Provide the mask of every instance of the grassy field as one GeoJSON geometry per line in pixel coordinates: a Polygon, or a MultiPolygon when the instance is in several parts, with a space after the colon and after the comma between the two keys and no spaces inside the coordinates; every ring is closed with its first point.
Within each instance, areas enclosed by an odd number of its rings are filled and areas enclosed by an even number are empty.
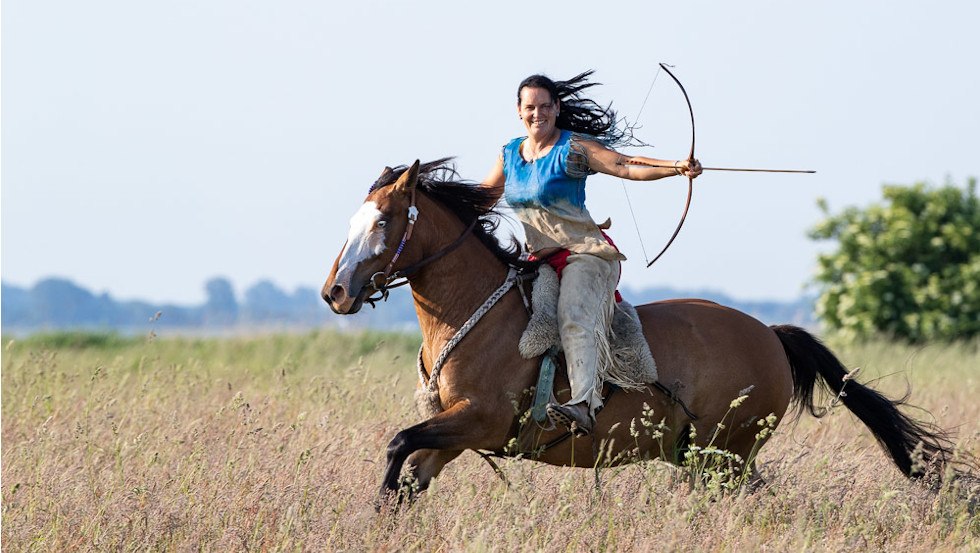
{"type": "MultiPolygon", "coordinates": [[[[861,424],[842,407],[820,421],[805,416],[798,425],[781,425],[759,459],[768,484],[756,492],[714,497],[681,481],[679,469],[655,462],[605,470],[598,488],[592,470],[555,468],[526,461],[505,461],[501,465],[512,485],[507,488],[475,453],[466,453],[451,464],[412,508],[396,516],[378,516],[373,509],[387,443],[397,431],[418,421],[413,406],[415,336],[319,333],[233,339],[145,338],[127,339],[94,335],[61,335],[2,341],[2,546],[4,551],[125,550],[296,551],[380,550],[491,551],[617,551],[624,550],[725,551],[879,550],[886,551],[980,551],[980,532],[975,485],[967,478],[935,492],[900,475],[861,424]]],[[[961,449],[980,455],[980,356],[978,344],[907,346],[878,342],[836,349],[846,365],[863,367],[860,378],[895,396],[913,386],[912,402],[930,411],[941,426],[957,429],[961,449]]]]}

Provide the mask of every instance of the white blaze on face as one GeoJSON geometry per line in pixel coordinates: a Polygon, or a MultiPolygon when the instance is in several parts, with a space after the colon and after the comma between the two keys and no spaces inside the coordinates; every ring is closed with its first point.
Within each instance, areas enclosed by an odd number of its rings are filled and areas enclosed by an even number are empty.
{"type": "Polygon", "coordinates": [[[381,254],[385,249],[385,232],[376,225],[382,217],[382,213],[375,202],[371,201],[364,203],[361,207],[350,219],[350,226],[346,244],[342,252],[338,266],[336,277],[337,281],[349,284],[350,279],[359,263],[370,258],[381,254]]]}

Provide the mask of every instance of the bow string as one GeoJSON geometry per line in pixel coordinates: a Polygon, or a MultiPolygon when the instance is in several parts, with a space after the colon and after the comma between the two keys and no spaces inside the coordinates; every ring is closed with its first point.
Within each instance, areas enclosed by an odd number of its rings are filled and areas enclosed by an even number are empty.
{"type": "MultiPolygon", "coordinates": [[[[659,68],[652,81],[645,98],[637,114],[637,122],[649,98],[661,71],[666,72],[678,86],[683,94],[689,110],[691,125],[691,146],[687,160],[690,162],[694,160],[696,136],[693,109],[687,92],[677,77],[668,69],[668,64],[660,63],[659,68]]],[[[669,248],[679,233],[685,221],[690,207],[693,194],[693,177],[688,175],[688,189],[684,208],[677,226],[664,246],[655,257],[646,264],[647,269],[654,264],[669,248]]],[[[629,208],[645,259],[648,259],[646,251],[625,182],[621,179],[629,208]]],[[[631,134],[635,126],[627,126],[631,134]]]]}

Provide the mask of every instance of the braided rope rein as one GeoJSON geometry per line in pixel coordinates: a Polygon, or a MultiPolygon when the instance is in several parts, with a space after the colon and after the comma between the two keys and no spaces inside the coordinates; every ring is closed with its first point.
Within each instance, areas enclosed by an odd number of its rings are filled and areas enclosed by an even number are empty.
{"type": "Polygon", "coordinates": [[[441,369],[451,352],[479,321],[515,284],[519,280],[517,270],[511,266],[502,285],[492,293],[485,301],[470,317],[444,346],[434,364],[427,380],[425,372],[422,355],[424,345],[420,346],[417,363],[420,383],[425,390],[430,394],[438,392],[438,380],[441,369]]]}

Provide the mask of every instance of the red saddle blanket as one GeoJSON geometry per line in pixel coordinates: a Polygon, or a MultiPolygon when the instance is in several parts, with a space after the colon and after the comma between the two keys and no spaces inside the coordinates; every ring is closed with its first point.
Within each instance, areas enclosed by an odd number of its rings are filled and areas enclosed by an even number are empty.
{"type": "MultiPolygon", "coordinates": [[[[547,257],[544,261],[554,268],[560,280],[562,272],[565,267],[568,263],[567,258],[574,253],[566,249],[561,249],[547,257]]],[[[619,251],[612,239],[604,232],[600,231],[607,242],[619,251]]],[[[616,303],[621,303],[623,299],[618,289],[615,292],[615,299],[616,303]]],[[[531,254],[530,258],[533,262],[538,259],[531,254]]]]}

